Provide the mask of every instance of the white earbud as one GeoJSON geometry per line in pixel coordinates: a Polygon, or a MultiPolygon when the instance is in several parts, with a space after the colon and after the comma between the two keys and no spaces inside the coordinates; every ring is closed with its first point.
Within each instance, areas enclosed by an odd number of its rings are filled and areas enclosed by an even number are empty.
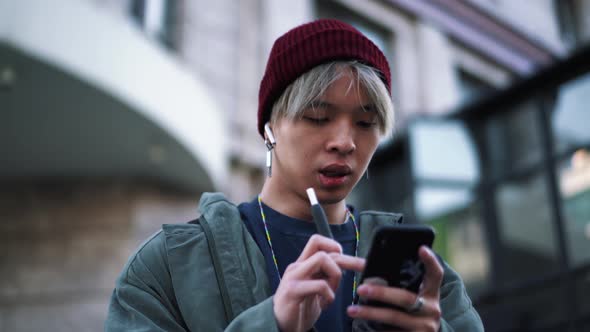
{"type": "Polygon", "coordinates": [[[265,140],[265,144],[267,148],[266,164],[268,171],[269,178],[272,174],[272,151],[276,144],[276,142],[273,134],[268,122],[264,125],[264,129],[267,137],[265,140]]]}
{"type": "Polygon", "coordinates": [[[275,144],[276,146],[276,142],[273,134],[271,129],[270,128],[268,121],[264,126],[264,129],[267,136],[267,138],[271,145],[274,147],[275,144]]]}

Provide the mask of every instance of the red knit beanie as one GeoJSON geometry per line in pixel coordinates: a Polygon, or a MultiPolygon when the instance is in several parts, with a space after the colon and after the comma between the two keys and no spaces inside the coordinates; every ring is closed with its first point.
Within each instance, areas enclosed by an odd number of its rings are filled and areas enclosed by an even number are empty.
{"type": "Polygon", "coordinates": [[[377,69],[389,92],[390,91],[391,79],[389,66],[385,57],[378,47],[360,32],[350,25],[337,20],[329,19],[321,19],[294,28],[277,39],[273,45],[259,91],[258,124],[259,133],[264,137],[264,124],[270,120],[270,116],[273,105],[289,85],[304,73],[321,64],[336,60],[356,60],[377,69]]]}

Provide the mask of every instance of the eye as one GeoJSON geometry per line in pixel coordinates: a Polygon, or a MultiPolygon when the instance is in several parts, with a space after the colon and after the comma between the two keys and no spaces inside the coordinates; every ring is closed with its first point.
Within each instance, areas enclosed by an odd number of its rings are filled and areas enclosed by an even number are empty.
{"type": "Polygon", "coordinates": [[[329,119],[326,117],[321,117],[307,116],[303,116],[303,119],[306,121],[316,125],[321,125],[327,123],[329,119]]]}
{"type": "Polygon", "coordinates": [[[371,129],[377,126],[378,124],[378,118],[375,113],[375,112],[370,111],[366,111],[362,113],[356,118],[356,123],[358,127],[365,129],[371,129]]]}
{"type": "Polygon", "coordinates": [[[358,120],[357,125],[362,128],[369,129],[374,127],[378,124],[376,122],[372,121],[359,121],[358,120]]]}

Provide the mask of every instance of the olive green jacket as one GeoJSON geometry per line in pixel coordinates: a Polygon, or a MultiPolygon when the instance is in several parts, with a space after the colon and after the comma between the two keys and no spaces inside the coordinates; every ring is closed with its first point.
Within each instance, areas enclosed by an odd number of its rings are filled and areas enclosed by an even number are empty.
{"type": "MultiPolygon", "coordinates": [[[[141,245],[137,252],[132,255],[122,271],[112,295],[104,331],[250,331],[279,332],[273,312],[273,302],[263,255],[243,224],[237,207],[226,200],[222,194],[207,194],[202,195],[200,203],[201,216],[197,221],[186,224],[167,225],[141,245]]],[[[445,264],[443,285],[441,287],[442,331],[483,331],[481,320],[472,305],[460,277],[445,264]]],[[[377,226],[395,224],[401,219],[400,215],[376,212],[362,212],[360,218],[361,238],[359,244],[359,255],[366,256],[372,232],[377,226]]]]}

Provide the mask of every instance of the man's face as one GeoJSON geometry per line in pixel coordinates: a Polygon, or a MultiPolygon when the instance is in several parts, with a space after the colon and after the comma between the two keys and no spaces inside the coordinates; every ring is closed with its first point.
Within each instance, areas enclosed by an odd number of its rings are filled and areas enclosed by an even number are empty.
{"type": "Polygon", "coordinates": [[[325,204],[337,203],[347,196],[363,174],[378,144],[380,136],[377,115],[372,102],[350,73],[344,75],[330,86],[323,95],[318,98],[314,104],[303,112],[303,117],[291,120],[283,118],[278,120],[273,129],[277,144],[274,151],[273,168],[273,178],[280,182],[281,190],[284,194],[294,194],[298,196],[305,196],[305,190],[310,187],[314,188],[319,200],[325,204]]]}

